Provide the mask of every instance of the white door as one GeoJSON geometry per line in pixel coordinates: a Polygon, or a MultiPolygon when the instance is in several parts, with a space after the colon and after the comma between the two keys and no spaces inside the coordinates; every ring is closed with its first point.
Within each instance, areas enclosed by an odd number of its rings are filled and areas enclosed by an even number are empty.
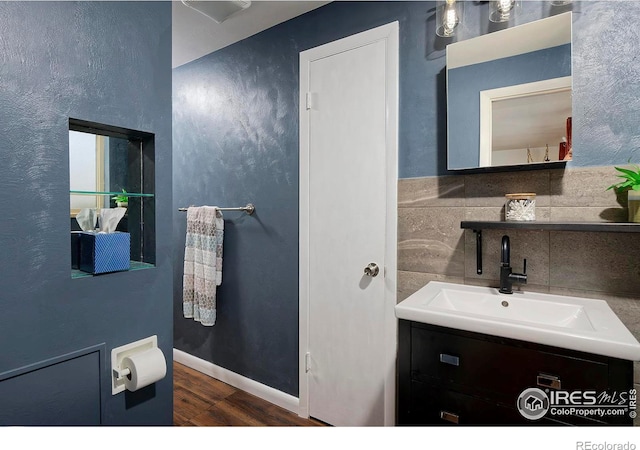
{"type": "Polygon", "coordinates": [[[300,391],[302,413],[334,425],[353,426],[394,424],[396,329],[395,314],[397,183],[397,22],[301,53],[301,152],[300,235],[301,386],[300,391]],[[374,274],[377,266],[378,274],[374,276],[365,276],[365,268],[371,263],[374,274]]]}

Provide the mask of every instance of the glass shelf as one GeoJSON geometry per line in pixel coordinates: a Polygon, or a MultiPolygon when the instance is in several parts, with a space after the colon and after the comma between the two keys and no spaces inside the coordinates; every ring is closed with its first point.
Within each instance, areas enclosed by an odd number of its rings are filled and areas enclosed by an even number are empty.
{"type": "MultiPolygon", "coordinates": [[[[138,261],[130,261],[130,269],[127,271],[133,271],[145,269],[155,268],[155,264],[146,263],[138,261]]],[[[72,279],[105,275],[109,274],[109,273],[94,275],[90,273],[81,271],[77,269],[71,269],[71,275],[72,279]]],[[[109,272],[112,273],[120,273],[118,272],[109,272]]],[[[128,272],[126,271],[120,271],[123,272],[128,272]]]]}
{"type": "Polygon", "coordinates": [[[87,191],[71,190],[69,195],[113,195],[111,196],[123,195],[129,197],[154,197],[154,194],[128,192],[124,193],[120,191],[121,192],[109,192],[87,191]]]}

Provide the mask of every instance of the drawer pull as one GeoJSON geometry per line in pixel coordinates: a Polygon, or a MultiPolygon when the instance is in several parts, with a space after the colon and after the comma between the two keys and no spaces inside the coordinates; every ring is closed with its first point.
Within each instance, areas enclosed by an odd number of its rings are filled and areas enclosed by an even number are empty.
{"type": "Polygon", "coordinates": [[[458,424],[459,422],[459,416],[456,414],[451,413],[446,411],[440,411],[440,418],[451,423],[458,424]]]}
{"type": "Polygon", "coordinates": [[[459,357],[451,355],[445,354],[440,354],[440,362],[447,364],[449,364],[455,366],[459,366],[459,357]]]}
{"type": "Polygon", "coordinates": [[[561,389],[561,380],[557,377],[552,375],[542,374],[537,375],[537,385],[540,387],[544,387],[554,389],[561,389]]]}

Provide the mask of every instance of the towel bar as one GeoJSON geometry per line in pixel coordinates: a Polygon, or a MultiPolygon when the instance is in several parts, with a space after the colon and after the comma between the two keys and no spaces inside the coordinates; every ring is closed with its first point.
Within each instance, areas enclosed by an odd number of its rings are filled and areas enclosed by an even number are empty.
{"type": "MultiPolygon", "coordinates": [[[[242,207],[238,207],[218,208],[219,210],[224,211],[243,211],[250,215],[254,214],[255,208],[255,207],[252,203],[248,203],[246,206],[242,207]]],[[[188,208],[179,208],[178,210],[182,212],[186,212],[188,208]]]]}

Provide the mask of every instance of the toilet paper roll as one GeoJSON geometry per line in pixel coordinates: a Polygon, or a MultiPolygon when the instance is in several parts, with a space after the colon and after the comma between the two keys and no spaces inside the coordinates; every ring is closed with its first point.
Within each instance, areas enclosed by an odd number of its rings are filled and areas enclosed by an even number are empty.
{"type": "Polygon", "coordinates": [[[130,371],[130,375],[126,376],[124,380],[125,388],[130,391],[135,391],[158,381],[165,377],[166,373],[166,361],[163,352],[158,348],[153,348],[148,350],[133,354],[122,359],[121,368],[128,368],[130,371]]]}

